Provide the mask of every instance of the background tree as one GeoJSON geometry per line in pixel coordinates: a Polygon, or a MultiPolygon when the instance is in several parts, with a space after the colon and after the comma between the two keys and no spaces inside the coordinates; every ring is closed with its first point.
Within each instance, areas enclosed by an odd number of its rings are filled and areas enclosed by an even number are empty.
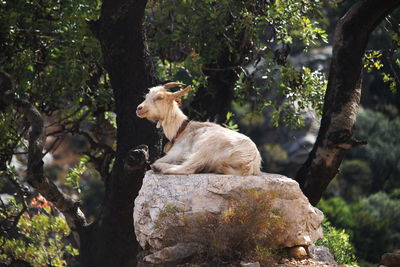
{"type": "MultiPolygon", "coordinates": [[[[158,137],[150,124],[137,118],[134,112],[147,88],[155,83],[145,44],[143,20],[146,1],[104,1],[102,5],[100,19],[92,22],[91,27],[100,41],[103,54],[104,66],[109,75],[104,75],[100,67],[91,62],[98,70],[91,75],[86,69],[88,64],[78,65],[77,61],[72,61],[73,67],[70,71],[83,70],[88,80],[84,89],[90,89],[84,96],[88,98],[85,104],[77,106],[85,111],[60,116],[62,120],[60,133],[80,134],[87,138],[92,147],[87,153],[100,174],[105,186],[105,196],[100,214],[94,222],[87,224],[77,202],[63,194],[43,172],[43,153],[45,137],[44,121],[40,111],[48,111],[48,116],[61,109],[73,106],[71,102],[77,100],[73,92],[68,92],[69,87],[59,92],[49,85],[37,84],[32,85],[32,81],[41,81],[42,76],[58,77],[51,72],[58,66],[49,60],[54,57],[51,48],[60,53],[65,53],[50,36],[59,30],[65,30],[63,37],[69,37],[67,33],[75,33],[84,40],[78,44],[84,44],[88,37],[80,35],[69,27],[82,27],[83,18],[91,17],[81,13],[77,23],[71,22],[75,10],[87,8],[87,3],[60,2],[55,7],[51,1],[47,3],[28,3],[39,15],[34,12],[27,18],[18,17],[17,21],[6,24],[8,35],[3,43],[6,48],[11,49],[9,43],[15,38],[22,38],[26,43],[21,44],[30,47],[37,45],[30,42],[31,35],[38,40],[39,46],[43,46],[41,51],[34,50],[37,56],[42,58],[37,59],[39,67],[28,65],[27,70],[35,73],[30,77],[23,76],[23,81],[16,79],[18,85],[15,91],[8,77],[2,73],[1,85],[3,110],[9,106],[15,108],[11,115],[19,117],[23,114],[28,120],[24,129],[31,127],[27,154],[28,160],[28,168],[27,179],[29,184],[55,205],[65,215],[71,229],[74,233],[80,249],[80,262],[85,266],[119,266],[134,265],[138,246],[134,235],[132,214],[135,197],[139,191],[148,158],[147,147],[141,147],[135,150],[130,150],[140,144],[149,144],[153,158],[156,154],[155,145],[158,137]],[[103,92],[110,97],[109,87],[91,88],[92,83],[107,83],[109,78],[113,89],[117,130],[117,144],[115,153],[112,147],[98,141],[93,132],[89,133],[80,128],[87,117],[98,123],[105,122],[95,116],[105,116],[104,112],[113,108],[105,104],[111,99],[105,99],[104,107],[98,101],[98,94],[103,92]],[[34,22],[33,15],[42,16],[46,23],[26,26],[25,22],[34,22]],[[14,27],[18,31],[32,26],[31,32],[21,36],[15,33],[14,27]],[[48,19],[55,21],[49,31],[42,31],[41,26],[47,25],[48,19]],[[23,98],[31,100],[34,104],[41,103],[39,109],[23,98]],[[56,99],[59,106],[49,106],[56,99]],[[65,28],[58,24],[59,20],[66,24],[65,28]],[[77,118],[69,119],[77,113],[81,116],[77,118]],[[26,90],[21,90],[21,84],[27,86],[26,90]],[[50,39],[49,44],[41,43],[50,39]],[[51,93],[43,96],[44,91],[51,93]],[[71,98],[63,98],[69,94],[71,98]]],[[[7,139],[13,133],[7,132],[6,140],[9,145],[3,152],[5,159],[2,163],[2,170],[6,171],[16,148],[21,146],[22,140],[7,139]]],[[[7,2],[1,4],[12,10],[21,7],[7,2]]],[[[94,46],[84,47],[72,50],[78,54],[94,46]]],[[[85,84],[70,77],[72,86],[85,84]]],[[[15,74],[15,66],[9,63],[9,72],[15,74]]],[[[15,60],[15,53],[9,53],[7,60],[15,60]]],[[[27,56],[33,56],[30,50],[21,52],[27,56]]],[[[68,58],[63,58],[63,65],[68,67],[68,58]]],[[[5,116],[11,124],[11,118],[8,112],[5,116]]],[[[68,42],[78,40],[66,38],[68,42]]],[[[85,99],[77,98],[81,103],[85,99]]],[[[25,11],[24,4],[19,3],[25,11]]],[[[66,73],[59,72],[60,77],[66,73]]]]}
{"type": "Polygon", "coordinates": [[[333,42],[333,52],[321,124],[317,140],[306,162],[297,173],[296,178],[305,194],[313,205],[317,204],[326,188],[337,173],[346,151],[354,147],[365,143],[352,138],[361,94],[361,82],[362,60],[370,34],[381,21],[400,4],[398,1],[387,1],[378,3],[374,1],[360,1],[354,4],[350,10],[338,21],[333,42]]]}

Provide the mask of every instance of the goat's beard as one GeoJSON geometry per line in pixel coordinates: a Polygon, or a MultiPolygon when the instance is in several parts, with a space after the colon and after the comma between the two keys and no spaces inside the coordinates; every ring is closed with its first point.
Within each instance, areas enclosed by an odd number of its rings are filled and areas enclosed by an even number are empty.
{"type": "Polygon", "coordinates": [[[144,118],[152,122],[157,122],[159,120],[158,116],[150,115],[148,111],[141,113],[136,112],[137,116],[140,118],[144,118]]]}
{"type": "Polygon", "coordinates": [[[147,113],[149,112],[136,111],[136,115],[140,118],[146,118],[146,113],[147,113]]]}
{"type": "Polygon", "coordinates": [[[148,116],[150,117],[146,117],[146,119],[154,123],[157,123],[157,125],[161,123],[160,120],[161,119],[157,116],[148,116]]]}
{"type": "Polygon", "coordinates": [[[148,112],[143,113],[139,114],[137,111],[137,116],[141,118],[145,118],[150,121],[154,123],[156,123],[156,128],[160,128],[161,126],[161,121],[159,117],[157,116],[148,116],[148,112]]]}

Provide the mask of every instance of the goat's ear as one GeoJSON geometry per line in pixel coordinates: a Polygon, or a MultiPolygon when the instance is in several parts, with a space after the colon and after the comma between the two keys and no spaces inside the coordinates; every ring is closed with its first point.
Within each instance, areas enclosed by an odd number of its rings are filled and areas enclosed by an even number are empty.
{"type": "Polygon", "coordinates": [[[172,93],[173,97],[176,99],[181,97],[188,93],[191,89],[192,88],[190,85],[185,88],[176,92],[172,93]]]}
{"type": "Polygon", "coordinates": [[[180,107],[182,103],[182,101],[180,97],[179,97],[174,99],[178,104],[180,107]]]}

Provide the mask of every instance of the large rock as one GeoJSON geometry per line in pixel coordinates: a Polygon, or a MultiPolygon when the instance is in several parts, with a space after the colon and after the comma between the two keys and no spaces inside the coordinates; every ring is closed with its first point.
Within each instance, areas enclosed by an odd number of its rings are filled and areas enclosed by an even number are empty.
{"type": "Polygon", "coordinates": [[[188,216],[207,211],[213,214],[218,214],[227,208],[230,200],[237,198],[244,189],[257,189],[275,192],[278,197],[273,200],[273,207],[279,209],[286,228],[284,232],[276,237],[275,244],[279,247],[290,247],[302,245],[308,246],[323,237],[321,224],[323,217],[322,212],[311,205],[301,191],[297,182],[282,175],[264,173],[260,176],[240,176],[209,174],[181,175],[163,175],[148,171],[143,181],[143,185],[135,201],[134,222],[136,236],[142,248],[154,251],[163,249],[162,240],[166,230],[156,226],[160,212],[172,204],[188,216]]]}
{"type": "Polygon", "coordinates": [[[392,267],[399,267],[400,265],[400,250],[398,250],[392,253],[386,253],[383,255],[382,255],[380,264],[381,266],[392,267]]]}

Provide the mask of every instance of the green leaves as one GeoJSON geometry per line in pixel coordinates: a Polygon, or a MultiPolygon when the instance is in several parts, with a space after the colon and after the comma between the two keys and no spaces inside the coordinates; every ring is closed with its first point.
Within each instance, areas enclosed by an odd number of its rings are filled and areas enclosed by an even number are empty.
{"type": "Polygon", "coordinates": [[[96,2],[95,6],[93,0],[67,1],[53,1],[45,0],[40,2],[15,0],[17,1],[5,1],[0,5],[1,13],[0,19],[1,31],[4,37],[0,54],[0,63],[4,71],[8,72],[16,83],[16,92],[22,97],[29,99],[34,103],[41,103],[37,105],[41,112],[48,114],[59,108],[70,108],[72,104],[76,103],[76,99],[79,95],[78,90],[87,87],[86,83],[93,70],[87,66],[101,57],[100,46],[88,29],[86,19],[95,19],[99,10],[96,2]]]}
{"type": "MultiPolygon", "coordinates": [[[[299,113],[310,107],[315,108],[320,113],[323,95],[326,87],[325,77],[322,73],[305,68],[297,71],[286,62],[283,67],[276,65],[282,61],[286,61],[286,54],[281,60],[276,54],[275,47],[283,44],[296,42],[296,46],[306,50],[327,41],[327,35],[315,18],[321,18],[322,1],[251,1],[233,0],[214,1],[210,0],[192,1],[172,0],[174,1],[156,1],[147,11],[147,26],[150,46],[153,54],[158,56],[158,72],[162,80],[182,80],[207,87],[209,73],[227,70],[233,70],[236,74],[235,101],[242,104],[250,100],[255,112],[260,112],[264,106],[274,106],[273,122],[276,126],[281,121],[296,127],[302,125],[302,119],[299,113]],[[263,60],[262,74],[271,79],[261,86],[256,82],[254,73],[248,73],[247,64],[251,64],[263,60]],[[262,90],[278,90],[279,94],[289,98],[286,104],[277,103],[269,99],[263,99],[265,94],[262,90]],[[268,36],[267,31],[272,31],[268,36]]],[[[200,113],[204,111],[195,111],[200,113]]]]}
{"type": "Polygon", "coordinates": [[[352,250],[350,246],[344,241],[351,239],[356,249],[357,256],[365,260],[372,262],[378,262],[382,254],[388,251],[392,251],[397,248],[400,239],[397,233],[400,231],[398,222],[400,219],[400,200],[396,198],[396,194],[390,195],[383,192],[379,192],[367,197],[364,197],[353,203],[348,203],[339,197],[336,197],[321,201],[318,206],[324,213],[327,219],[335,226],[341,228],[345,228],[349,235],[345,234],[340,231],[330,231],[329,227],[324,231],[325,237],[319,244],[327,245],[330,249],[333,245],[331,252],[338,251],[339,255],[343,262],[349,264],[350,260],[354,261],[352,250]]]}
{"type": "Polygon", "coordinates": [[[323,225],[324,237],[323,239],[316,242],[316,245],[323,246],[327,247],[334,257],[338,264],[357,265],[356,259],[354,253],[354,249],[352,245],[349,240],[349,235],[342,229],[337,229],[331,225],[328,221],[325,221],[323,225]]]}
{"type": "Polygon", "coordinates": [[[67,174],[65,178],[65,184],[72,187],[74,189],[80,194],[81,192],[79,181],[80,177],[83,175],[86,170],[88,161],[89,161],[89,156],[86,155],[81,158],[79,163],[74,167],[69,169],[67,174]]]}
{"type": "MultiPolygon", "coordinates": [[[[400,66],[400,59],[394,54],[400,45],[394,38],[392,43],[395,47],[390,52],[386,51],[374,50],[370,50],[365,52],[363,66],[369,73],[374,72],[380,72],[383,82],[389,84],[389,90],[394,94],[396,93],[398,84],[398,77],[396,81],[397,74],[395,72],[400,66]],[[386,53],[385,57],[387,57],[386,62],[386,69],[383,63],[384,59],[383,54],[386,53]],[[390,53],[393,55],[390,57],[386,54],[390,53]]],[[[398,35],[392,35],[392,39],[393,38],[398,35]]]]}
{"type": "Polygon", "coordinates": [[[321,17],[322,1],[314,1],[276,0],[267,11],[267,14],[264,19],[271,25],[273,25],[277,33],[276,39],[283,43],[292,43],[296,39],[303,41],[305,52],[311,47],[319,44],[322,42],[327,42],[327,35],[323,29],[319,27],[319,22],[313,19],[316,17],[321,17]]]}
{"type": "MultiPolygon", "coordinates": [[[[276,84],[273,80],[271,84],[279,93],[285,97],[285,101],[282,103],[275,101],[266,101],[265,106],[272,106],[272,111],[271,122],[277,127],[281,121],[294,128],[298,128],[304,124],[302,116],[305,112],[315,111],[316,115],[318,116],[322,115],[324,97],[327,85],[327,81],[325,75],[319,71],[311,71],[311,68],[303,67],[299,70],[298,70],[289,65],[280,68],[280,78],[276,84]]],[[[271,79],[271,77],[267,77],[267,79],[271,79]]]]}
{"type": "Polygon", "coordinates": [[[381,62],[382,53],[383,52],[379,51],[370,50],[365,53],[364,60],[364,68],[366,68],[368,72],[372,72],[374,70],[378,70],[382,68],[383,66],[383,64],[381,62]]]}
{"type": "Polygon", "coordinates": [[[26,261],[35,266],[57,266],[55,267],[67,266],[67,263],[64,257],[68,255],[70,256],[75,256],[78,254],[78,250],[74,248],[69,244],[65,244],[62,240],[69,235],[70,230],[65,220],[60,216],[54,216],[50,217],[43,214],[38,214],[31,216],[25,213],[21,218],[18,224],[19,234],[21,237],[17,238],[5,239],[4,237],[0,237],[0,241],[2,245],[2,249],[0,251],[0,262],[7,262],[12,259],[18,259],[26,261]]]}
{"type": "Polygon", "coordinates": [[[227,128],[231,130],[236,131],[236,132],[239,131],[239,127],[233,120],[233,116],[234,116],[232,112],[228,112],[226,116],[226,121],[223,125],[227,128]]]}

